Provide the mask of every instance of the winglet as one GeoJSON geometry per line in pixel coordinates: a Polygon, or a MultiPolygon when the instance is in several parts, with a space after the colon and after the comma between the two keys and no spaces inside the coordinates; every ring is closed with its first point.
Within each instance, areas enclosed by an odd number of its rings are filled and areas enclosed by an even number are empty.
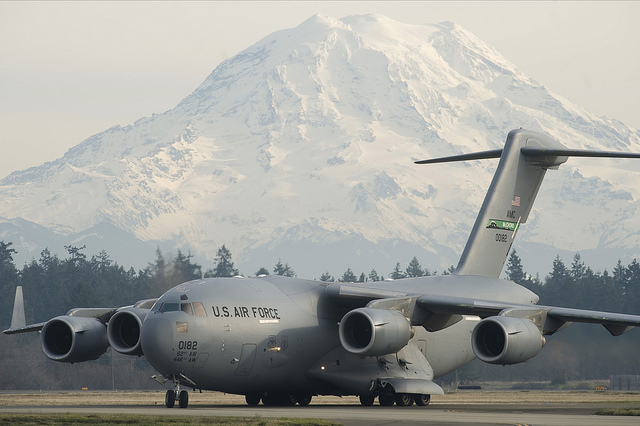
{"type": "Polygon", "coordinates": [[[13,312],[12,317],[10,329],[13,330],[22,328],[26,327],[26,320],[25,315],[23,295],[22,286],[17,286],[15,295],[13,312]]]}

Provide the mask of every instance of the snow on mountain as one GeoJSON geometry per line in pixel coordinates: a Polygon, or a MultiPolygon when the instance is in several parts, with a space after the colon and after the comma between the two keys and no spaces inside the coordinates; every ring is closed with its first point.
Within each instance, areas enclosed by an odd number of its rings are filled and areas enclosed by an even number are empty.
{"type": "MultiPolygon", "coordinates": [[[[93,136],[68,151],[61,159],[7,176],[0,185],[0,238],[21,235],[17,220],[42,226],[61,238],[82,242],[85,230],[112,230],[98,237],[106,241],[116,228],[122,232],[122,250],[109,253],[127,267],[131,258],[126,249],[148,241],[150,249],[143,259],[151,261],[155,244],[186,249],[212,261],[223,242],[230,248],[241,271],[249,275],[262,266],[270,267],[280,258],[292,265],[300,277],[316,277],[326,270],[338,276],[348,267],[368,273],[372,267],[387,276],[397,261],[405,263],[416,255],[423,265],[440,271],[457,262],[497,163],[492,161],[426,166],[414,166],[413,160],[501,147],[509,130],[521,127],[548,134],[570,147],[640,152],[640,132],[614,120],[595,116],[520,73],[509,61],[457,24],[407,25],[379,15],[350,16],[340,20],[317,14],[295,28],[274,33],[219,65],[198,88],[171,110],[123,127],[117,126],[93,136]]],[[[528,223],[523,227],[515,246],[529,270],[549,271],[552,258],[563,250],[594,254],[599,260],[614,256],[603,268],[639,255],[640,224],[634,217],[639,205],[640,166],[627,160],[571,160],[557,172],[549,173],[528,223]]],[[[38,257],[43,242],[23,238],[13,243],[23,255],[38,257]]]]}

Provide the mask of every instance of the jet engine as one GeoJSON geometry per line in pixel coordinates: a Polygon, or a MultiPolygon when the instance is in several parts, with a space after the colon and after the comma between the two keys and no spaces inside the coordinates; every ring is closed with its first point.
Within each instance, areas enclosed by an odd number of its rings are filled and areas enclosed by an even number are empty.
{"type": "Polygon", "coordinates": [[[397,352],[405,346],[414,334],[413,330],[407,318],[399,312],[394,310],[371,308],[358,308],[347,313],[342,319],[339,326],[339,336],[342,346],[348,351],[356,355],[377,356],[397,352]]]}
{"type": "Polygon", "coordinates": [[[520,363],[530,359],[537,355],[546,342],[537,326],[527,319],[499,316],[493,316],[485,319],[478,323],[474,329],[472,336],[472,345],[475,355],[482,361],[493,364],[508,365],[520,363]]]}
{"type": "Polygon", "coordinates": [[[143,322],[149,310],[148,309],[134,308],[129,307],[118,310],[111,318],[108,325],[107,332],[109,342],[113,349],[120,353],[128,355],[143,355],[140,337],[143,322]]]}
{"type": "Polygon", "coordinates": [[[97,359],[105,352],[109,345],[106,326],[96,318],[89,317],[59,316],[50,320],[43,326],[41,334],[43,351],[47,357],[55,361],[73,363],[97,359]]]}

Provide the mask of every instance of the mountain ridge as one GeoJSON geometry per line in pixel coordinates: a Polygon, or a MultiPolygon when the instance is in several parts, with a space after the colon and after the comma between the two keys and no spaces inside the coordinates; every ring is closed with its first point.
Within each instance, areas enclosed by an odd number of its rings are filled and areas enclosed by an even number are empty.
{"type": "MultiPolygon", "coordinates": [[[[106,223],[125,231],[135,239],[190,250],[211,261],[223,243],[230,247],[240,265],[267,266],[280,257],[299,269],[301,277],[345,269],[350,256],[359,259],[358,265],[391,265],[418,256],[423,264],[441,270],[457,262],[496,165],[486,162],[430,167],[412,165],[412,160],[502,147],[507,131],[520,127],[547,133],[569,147],[640,151],[640,133],[617,121],[594,116],[519,72],[509,61],[457,24],[405,25],[379,15],[355,15],[340,20],[316,14],[297,27],[273,33],[219,65],[193,92],[169,111],[140,119],[126,127],[115,126],[87,139],[53,162],[11,174],[0,182],[0,217],[25,219],[67,236],[106,223]],[[319,260],[323,247],[332,249],[331,260],[319,260]],[[314,252],[316,260],[305,260],[305,253],[314,252]]],[[[631,219],[638,206],[638,190],[628,185],[638,174],[620,175],[613,161],[585,167],[574,161],[548,176],[533,213],[516,242],[553,245],[564,250],[614,247],[629,249],[627,256],[637,255],[639,227],[631,219]],[[591,196],[595,193],[609,204],[597,211],[591,196]],[[607,222],[612,215],[621,223],[607,222]]]]}

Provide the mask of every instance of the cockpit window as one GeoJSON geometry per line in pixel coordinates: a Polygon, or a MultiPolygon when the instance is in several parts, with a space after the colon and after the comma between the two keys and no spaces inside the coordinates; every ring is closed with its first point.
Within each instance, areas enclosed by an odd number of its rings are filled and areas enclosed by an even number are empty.
{"type": "Polygon", "coordinates": [[[151,312],[157,312],[160,308],[162,305],[162,303],[155,302],[151,309],[151,312]]]}
{"type": "Polygon", "coordinates": [[[190,303],[181,303],[181,310],[186,313],[190,315],[193,315],[193,312],[192,307],[190,303]]]}
{"type": "Polygon", "coordinates": [[[180,307],[178,303],[173,303],[165,302],[160,308],[160,312],[166,312],[179,311],[180,309],[180,307]]]}
{"type": "Polygon", "coordinates": [[[205,309],[202,303],[200,302],[195,302],[193,303],[193,307],[196,316],[207,317],[205,309]]]}

